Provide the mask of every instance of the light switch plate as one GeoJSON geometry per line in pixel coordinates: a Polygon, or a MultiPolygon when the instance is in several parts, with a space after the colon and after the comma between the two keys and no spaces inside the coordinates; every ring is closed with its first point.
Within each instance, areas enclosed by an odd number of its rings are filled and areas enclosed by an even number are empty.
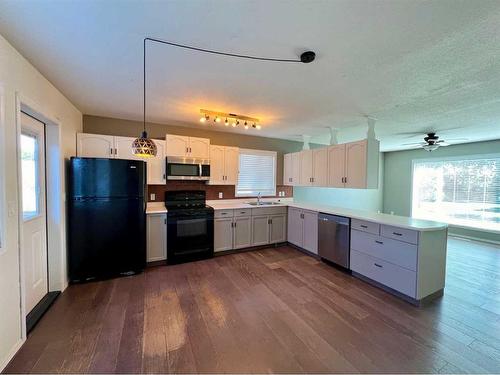
{"type": "Polygon", "coordinates": [[[223,193],[221,192],[218,193],[218,198],[221,199],[223,198],[223,193]]]}
{"type": "Polygon", "coordinates": [[[150,199],[151,201],[155,201],[156,199],[156,194],[152,193],[150,195],[150,199]]]}

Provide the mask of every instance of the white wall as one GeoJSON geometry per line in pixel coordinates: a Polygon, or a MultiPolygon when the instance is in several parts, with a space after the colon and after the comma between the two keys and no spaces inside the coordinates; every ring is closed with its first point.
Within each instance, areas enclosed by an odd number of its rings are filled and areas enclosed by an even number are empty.
{"type": "MultiPolygon", "coordinates": [[[[56,120],[61,127],[62,157],[67,158],[75,154],[76,139],[75,134],[82,130],[82,113],[70,102],[0,35],[0,97],[3,90],[3,112],[0,116],[2,131],[0,131],[0,159],[3,163],[5,171],[4,180],[0,175],[0,184],[4,183],[5,197],[0,195],[4,208],[0,215],[5,214],[5,249],[0,250],[0,304],[1,308],[0,319],[0,370],[5,366],[22,342],[21,331],[19,273],[18,226],[17,166],[15,162],[16,156],[16,92],[33,103],[48,117],[56,120]]],[[[61,264],[62,273],[59,283],[63,288],[66,284],[65,264],[61,264]]],[[[65,252],[65,244],[63,244],[63,252],[65,252]]],[[[66,259],[63,255],[59,259],[66,259]]]]}

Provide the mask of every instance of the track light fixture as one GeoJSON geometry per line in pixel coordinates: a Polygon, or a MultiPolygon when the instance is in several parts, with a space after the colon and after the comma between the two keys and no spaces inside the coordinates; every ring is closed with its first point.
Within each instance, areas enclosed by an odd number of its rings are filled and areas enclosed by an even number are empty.
{"type": "Polygon", "coordinates": [[[214,123],[220,123],[222,120],[222,118],[225,118],[224,123],[225,127],[230,125],[234,128],[236,127],[242,122],[246,131],[252,123],[254,124],[250,126],[254,129],[260,130],[262,126],[258,125],[259,119],[243,115],[240,115],[232,113],[226,113],[213,111],[204,109],[200,109],[201,116],[199,121],[203,123],[212,118],[214,119],[214,123]]]}

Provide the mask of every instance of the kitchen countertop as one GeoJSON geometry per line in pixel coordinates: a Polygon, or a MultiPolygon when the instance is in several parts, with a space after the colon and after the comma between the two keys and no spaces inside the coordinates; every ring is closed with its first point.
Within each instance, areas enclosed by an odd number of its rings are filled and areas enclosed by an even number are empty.
{"type": "MultiPolygon", "coordinates": [[[[336,215],[388,225],[419,231],[432,231],[445,229],[449,226],[444,223],[401,216],[380,213],[362,210],[358,210],[303,202],[295,202],[290,198],[279,199],[280,203],[279,205],[260,206],[261,207],[273,207],[286,206],[336,215]]],[[[252,208],[260,208],[249,204],[248,201],[255,201],[255,199],[235,199],[233,200],[208,200],[206,204],[217,210],[252,208]]],[[[146,214],[159,214],[168,212],[163,202],[150,202],[147,206],[146,214]]],[[[263,199],[263,201],[277,201],[277,199],[263,199]]]]}

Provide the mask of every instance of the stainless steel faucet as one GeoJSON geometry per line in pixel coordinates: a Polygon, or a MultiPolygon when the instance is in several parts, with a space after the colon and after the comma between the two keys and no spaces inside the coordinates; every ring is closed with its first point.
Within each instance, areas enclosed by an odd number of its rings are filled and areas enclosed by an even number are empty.
{"type": "Polygon", "coordinates": [[[259,191],[257,198],[257,204],[260,205],[261,203],[261,194],[259,191]]]}

